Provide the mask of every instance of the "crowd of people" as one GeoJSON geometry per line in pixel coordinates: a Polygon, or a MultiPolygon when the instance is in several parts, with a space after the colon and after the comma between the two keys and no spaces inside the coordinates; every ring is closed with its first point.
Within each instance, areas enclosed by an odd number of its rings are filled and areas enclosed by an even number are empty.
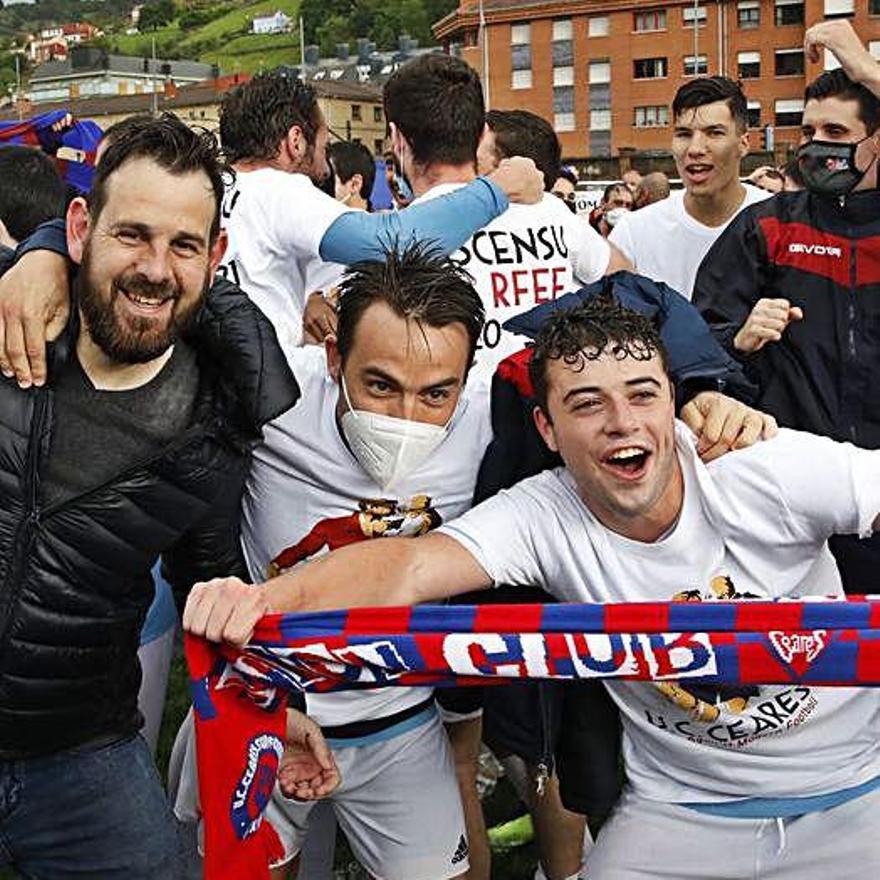
{"type": "MultiPolygon", "coordinates": [[[[828,50],[841,64],[807,86],[800,147],[792,164],[740,180],[748,144],[746,99],[738,84],[722,76],[690,78],[674,95],[671,150],[683,189],[671,191],[665,174],[627,171],[588,219],[574,212],[577,179],[564,167],[553,126],[531,111],[486,109],[478,73],[450,55],[425,54],[396,70],[384,87],[393,211],[371,211],[376,162],[362,145],[329,142],[328,126],[310,86],[277,73],[258,75],[223,98],[218,139],[169,115],[127,118],[104,133],[90,192],[72,195],[47,157],[27,147],[0,148],[0,861],[27,878],[179,878],[196,869],[180,829],[199,827],[202,790],[191,714],[178,732],[164,791],[153,757],[177,615],[191,635],[241,646],[265,613],[421,603],[709,601],[873,593],[880,547],[880,401],[871,380],[880,363],[880,193],[880,68],[845,19],[810,27],[804,48],[811,59],[828,50]]],[[[265,790],[272,880],[317,877],[333,863],[327,803],[367,873],[388,880],[489,880],[492,862],[476,778],[482,743],[520,769],[521,796],[532,815],[545,880],[858,878],[880,869],[880,692],[870,688],[766,685],[745,680],[721,688],[668,682],[531,682],[438,692],[410,686],[292,696],[278,778],[265,790]]]]}

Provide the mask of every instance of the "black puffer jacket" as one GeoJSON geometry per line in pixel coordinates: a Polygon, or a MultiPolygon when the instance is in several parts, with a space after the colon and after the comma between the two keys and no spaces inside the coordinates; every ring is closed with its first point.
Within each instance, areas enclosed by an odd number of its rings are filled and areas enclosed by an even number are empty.
{"type": "MultiPolygon", "coordinates": [[[[40,505],[40,481],[52,432],[53,398],[51,387],[21,391],[11,380],[0,381],[0,758],[16,758],[53,752],[97,739],[132,734],[142,723],[136,706],[140,672],[137,656],[140,629],[154,593],[150,569],[161,553],[167,576],[180,599],[195,580],[243,572],[238,539],[239,503],[252,449],[263,424],[295,404],[299,391],[269,322],[238,288],[223,283],[214,287],[191,340],[198,354],[200,382],[192,425],[175,442],[90,492],[46,509],[40,505]]],[[[76,328],[55,347],[54,360],[63,359],[76,328]]]]}

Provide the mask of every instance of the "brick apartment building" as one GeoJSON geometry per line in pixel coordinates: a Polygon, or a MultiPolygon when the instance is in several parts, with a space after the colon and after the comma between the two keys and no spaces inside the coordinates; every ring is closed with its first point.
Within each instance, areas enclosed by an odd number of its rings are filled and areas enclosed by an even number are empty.
{"type": "Polygon", "coordinates": [[[833,56],[813,65],[803,57],[803,37],[807,26],[827,18],[847,17],[875,56],[880,58],[880,0],[697,0],[688,4],[647,0],[482,0],[485,29],[480,27],[480,0],[461,0],[460,7],[435,24],[434,33],[447,51],[459,52],[487,81],[489,105],[495,108],[528,108],[553,122],[562,142],[564,156],[572,158],[616,156],[633,151],[641,153],[668,152],[671,139],[671,101],[676,90],[689,76],[719,73],[741,80],[749,102],[751,146],[760,150],[769,134],[768,148],[794,144],[798,139],[805,84],[834,62],[833,56]]]}

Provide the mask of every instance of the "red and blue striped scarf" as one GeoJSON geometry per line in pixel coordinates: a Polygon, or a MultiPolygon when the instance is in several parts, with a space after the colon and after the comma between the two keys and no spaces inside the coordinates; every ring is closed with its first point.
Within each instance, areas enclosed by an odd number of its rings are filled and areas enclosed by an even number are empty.
{"type": "Polygon", "coordinates": [[[268,861],[279,854],[277,837],[260,818],[271,794],[282,749],[287,695],[291,691],[320,692],[393,685],[456,686],[529,679],[604,679],[690,682],[694,684],[808,684],[813,686],[880,685],[880,597],[692,603],[682,602],[603,604],[440,606],[366,609],[266,616],[259,623],[250,644],[241,650],[187,637],[186,650],[191,673],[196,721],[200,797],[205,824],[206,878],[268,877],[268,861]]]}
{"type": "Polygon", "coordinates": [[[63,178],[82,193],[88,192],[91,186],[94,169],[96,148],[103,135],[101,128],[92,121],[75,119],[66,111],[61,110],[47,112],[19,122],[0,122],[0,143],[23,144],[39,148],[54,158],[63,178]]]}

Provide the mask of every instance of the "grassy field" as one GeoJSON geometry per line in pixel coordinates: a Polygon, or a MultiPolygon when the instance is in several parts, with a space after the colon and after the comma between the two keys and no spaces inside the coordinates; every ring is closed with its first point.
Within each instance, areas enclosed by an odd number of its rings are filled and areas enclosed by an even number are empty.
{"type": "Polygon", "coordinates": [[[131,35],[119,34],[110,38],[113,49],[121,54],[140,56],[150,56],[155,38],[157,57],[185,58],[218,64],[224,73],[244,72],[253,73],[263,69],[270,69],[282,63],[297,64],[300,56],[298,32],[273,35],[250,34],[251,22],[254,17],[282,11],[296,22],[299,12],[300,0],[262,0],[233,9],[203,26],[186,30],[182,29],[178,20],[154,31],[131,35]]]}

